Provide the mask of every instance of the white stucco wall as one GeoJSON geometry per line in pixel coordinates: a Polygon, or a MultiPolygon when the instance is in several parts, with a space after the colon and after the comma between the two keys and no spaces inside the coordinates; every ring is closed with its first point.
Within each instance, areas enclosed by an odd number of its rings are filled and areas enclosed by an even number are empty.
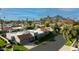
{"type": "Polygon", "coordinates": [[[11,39],[11,37],[14,36],[16,41],[19,42],[20,42],[19,37],[18,39],[17,35],[21,35],[23,33],[7,33],[6,35],[6,39],[7,37],[10,41],[11,39]]]}

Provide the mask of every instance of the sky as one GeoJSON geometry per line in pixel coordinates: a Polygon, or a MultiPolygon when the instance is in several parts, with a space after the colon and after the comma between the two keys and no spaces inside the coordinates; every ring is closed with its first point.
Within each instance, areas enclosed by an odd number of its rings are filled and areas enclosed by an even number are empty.
{"type": "Polygon", "coordinates": [[[41,18],[48,16],[53,16],[51,17],[58,15],[65,17],[65,18],[70,17],[72,19],[77,19],[78,21],[79,17],[79,8],[0,8],[0,18],[3,18],[1,19],[5,18],[5,20],[20,20],[28,18],[31,20],[32,19],[39,20],[41,18]]]}

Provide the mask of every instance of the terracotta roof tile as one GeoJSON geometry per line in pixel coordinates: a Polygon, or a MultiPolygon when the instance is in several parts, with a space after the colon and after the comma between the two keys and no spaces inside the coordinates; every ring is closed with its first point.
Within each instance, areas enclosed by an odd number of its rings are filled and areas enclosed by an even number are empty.
{"type": "Polygon", "coordinates": [[[4,31],[13,30],[12,27],[4,27],[3,29],[4,31]]]}
{"type": "Polygon", "coordinates": [[[28,34],[17,35],[17,37],[21,40],[25,40],[31,38],[32,38],[32,34],[28,33],[28,34]]]}

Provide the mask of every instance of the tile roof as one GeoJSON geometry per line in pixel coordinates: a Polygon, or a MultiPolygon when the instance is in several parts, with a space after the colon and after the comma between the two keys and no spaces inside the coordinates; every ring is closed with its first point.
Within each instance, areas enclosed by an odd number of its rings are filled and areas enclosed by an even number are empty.
{"type": "Polygon", "coordinates": [[[68,24],[75,24],[75,21],[73,20],[64,20],[63,23],[68,24]]]}
{"type": "Polygon", "coordinates": [[[41,28],[41,31],[45,32],[49,32],[48,28],[41,28]]]}
{"type": "Polygon", "coordinates": [[[21,40],[25,40],[33,37],[32,34],[28,33],[28,34],[17,35],[17,37],[21,40]]]}
{"type": "Polygon", "coordinates": [[[13,30],[12,27],[4,27],[3,29],[4,31],[13,30]]]}

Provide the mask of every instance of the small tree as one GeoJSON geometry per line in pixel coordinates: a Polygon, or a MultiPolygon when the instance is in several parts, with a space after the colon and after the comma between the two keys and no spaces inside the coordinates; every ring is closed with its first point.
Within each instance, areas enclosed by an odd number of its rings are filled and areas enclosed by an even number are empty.
{"type": "Polygon", "coordinates": [[[56,22],[55,25],[54,24],[53,28],[56,33],[60,33],[60,28],[56,22]]]}
{"type": "Polygon", "coordinates": [[[45,25],[44,23],[45,27],[49,27],[49,21],[45,21],[45,25]]]}
{"type": "Polygon", "coordinates": [[[73,43],[73,39],[76,39],[77,33],[77,32],[74,28],[73,26],[65,26],[63,29],[62,34],[63,32],[63,36],[65,40],[70,42],[73,43]]]}

